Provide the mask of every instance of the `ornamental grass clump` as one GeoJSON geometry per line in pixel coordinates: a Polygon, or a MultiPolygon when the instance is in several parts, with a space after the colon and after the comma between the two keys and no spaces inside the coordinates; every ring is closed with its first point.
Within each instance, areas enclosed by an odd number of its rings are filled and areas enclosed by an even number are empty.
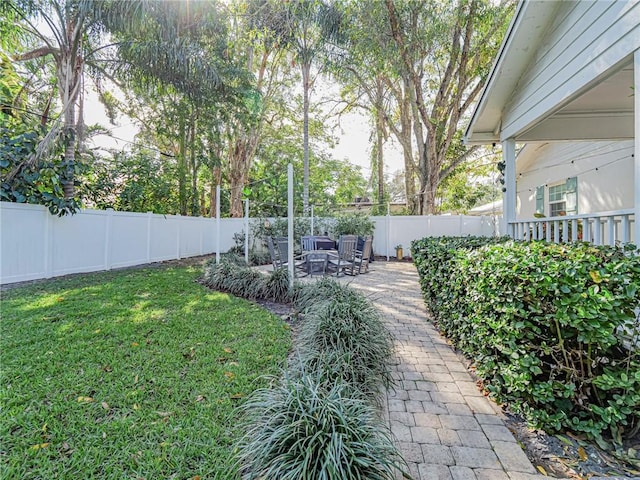
{"type": "MultiPolygon", "coordinates": [[[[348,383],[354,390],[362,393],[365,397],[378,398],[384,388],[391,386],[392,379],[388,364],[393,351],[392,339],[385,327],[378,312],[368,299],[342,284],[338,290],[329,285],[325,285],[332,295],[329,299],[317,299],[316,303],[309,304],[299,336],[299,350],[303,362],[311,368],[324,374],[348,383]]],[[[309,296],[306,285],[302,290],[300,297],[309,296]]]]}
{"type": "Polygon", "coordinates": [[[218,265],[207,265],[204,281],[212,287],[250,298],[262,298],[278,302],[293,302],[304,315],[298,341],[298,361],[273,388],[257,391],[242,405],[244,437],[237,447],[239,471],[243,479],[323,479],[327,480],[392,479],[405,465],[391,438],[391,432],[379,416],[380,396],[392,381],[388,363],[392,353],[392,340],[374,306],[363,296],[334,280],[326,279],[304,285],[297,283],[291,289],[288,270],[278,269],[266,276],[226,261],[218,265]]]}
{"type": "Polygon", "coordinates": [[[256,391],[243,406],[245,434],[239,446],[239,467],[243,479],[316,480],[349,480],[353,479],[390,480],[395,478],[396,471],[402,469],[403,461],[394,445],[387,426],[380,420],[374,407],[362,399],[352,397],[344,385],[337,382],[328,388],[324,382],[312,374],[292,376],[286,374],[273,388],[256,391]]]}
{"type": "Polygon", "coordinates": [[[217,290],[228,292],[234,295],[248,299],[263,299],[283,303],[292,302],[293,292],[290,287],[288,270],[278,269],[266,275],[243,265],[238,265],[234,260],[223,259],[218,265],[213,260],[205,266],[203,281],[207,286],[217,290]]]}
{"type": "Polygon", "coordinates": [[[426,301],[433,312],[439,327],[463,352],[474,359],[477,373],[482,377],[489,392],[501,402],[508,402],[511,408],[524,414],[532,424],[550,431],[565,429],[585,434],[604,447],[622,444],[623,439],[633,437],[640,429],[640,325],[638,319],[640,304],[640,257],[634,247],[597,247],[584,243],[559,245],[542,242],[506,242],[480,247],[451,249],[448,242],[424,239],[413,246],[422,258],[417,259],[426,301]],[[433,270],[439,270],[447,275],[434,278],[433,270]]]}
{"type": "Polygon", "coordinates": [[[263,298],[275,302],[284,303],[288,303],[292,300],[293,292],[290,286],[290,279],[289,270],[282,268],[271,271],[264,281],[263,298]]]}

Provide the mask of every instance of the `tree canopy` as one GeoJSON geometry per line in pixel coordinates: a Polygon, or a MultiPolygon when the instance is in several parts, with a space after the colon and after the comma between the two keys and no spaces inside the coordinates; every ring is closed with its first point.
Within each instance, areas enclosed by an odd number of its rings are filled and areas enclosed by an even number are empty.
{"type": "Polygon", "coordinates": [[[292,163],[302,182],[295,184],[300,213],[307,213],[309,204],[330,213],[359,197],[375,198],[378,205],[399,197],[398,182],[404,179],[404,196],[410,213],[464,210],[490,197],[491,183],[472,180],[481,152],[462,146],[460,129],[480,91],[513,8],[513,1],[467,0],[421,2],[412,0],[298,0],[284,3],[276,0],[202,0],[198,2],[141,0],[6,0],[0,6],[0,93],[2,200],[46,204],[53,214],[71,213],[80,206],[191,215],[213,215],[216,210],[215,185],[222,185],[222,214],[236,217],[243,215],[243,199],[250,198],[261,215],[280,215],[286,195],[286,163],[292,163]],[[371,150],[371,175],[367,179],[359,168],[332,156],[334,111],[314,101],[327,82],[341,87],[342,112],[358,109],[371,119],[371,144],[359,147],[371,150]],[[111,122],[126,120],[136,124],[137,136],[127,148],[110,152],[90,148],[90,137],[106,129],[85,124],[84,113],[89,96],[98,96],[111,122]],[[402,148],[405,171],[392,177],[385,169],[384,145],[392,136],[402,148]]]}

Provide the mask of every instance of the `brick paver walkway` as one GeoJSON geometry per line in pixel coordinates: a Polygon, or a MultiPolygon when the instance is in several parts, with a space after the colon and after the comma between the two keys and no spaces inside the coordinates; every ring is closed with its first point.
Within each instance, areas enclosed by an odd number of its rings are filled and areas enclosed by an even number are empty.
{"type": "Polygon", "coordinates": [[[428,320],[425,306],[421,296],[417,271],[413,264],[396,262],[373,262],[368,274],[343,279],[349,284],[369,297],[382,312],[395,341],[397,359],[393,369],[397,386],[388,395],[388,417],[402,453],[409,466],[411,475],[417,480],[478,480],[541,479],[521,448],[505,425],[497,406],[480,393],[462,361],[428,320]]]}

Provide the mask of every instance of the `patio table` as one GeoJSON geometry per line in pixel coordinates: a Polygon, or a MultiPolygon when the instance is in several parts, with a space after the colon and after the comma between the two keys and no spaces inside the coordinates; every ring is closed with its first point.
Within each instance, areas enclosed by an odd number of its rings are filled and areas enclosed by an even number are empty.
{"type": "Polygon", "coordinates": [[[336,246],[336,242],[327,236],[312,236],[313,240],[316,242],[316,246],[318,250],[335,250],[336,246]]]}
{"type": "Polygon", "coordinates": [[[316,250],[306,251],[302,253],[307,269],[307,274],[311,276],[315,273],[320,273],[323,275],[327,273],[327,265],[330,257],[337,258],[338,251],[334,249],[318,249],[316,250]]]}

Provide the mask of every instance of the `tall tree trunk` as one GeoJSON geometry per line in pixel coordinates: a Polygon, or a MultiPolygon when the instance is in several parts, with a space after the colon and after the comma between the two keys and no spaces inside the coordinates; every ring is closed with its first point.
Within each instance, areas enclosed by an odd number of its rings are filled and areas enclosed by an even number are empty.
{"type": "Polygon", "coordinates": [[[184,119],[181,115],[179,122],[179,151],[177,157],[178,190],[179,198],[179,209],[181,215],[186,216],[187,214],[187,164],[186,156],[187,154],[187,130],[184,119]]]}
{"type": "Polygon", "coordinates": [[[377,77],[376,82],[376,155],[378,184],[377,193],[377,200],[378,208],[381,209],[385,199],[384,188],[384,155],[383,148],[387,137],[384,120],[384,85],[381,79],[377,77]]]}
{"type": "Polygon", "coordinates": [[[230,192],[230,216],[233,218],[240,218],[243,216],[242,197],[244,187],[246,183],[247,173],[243,165],[246,161],[245,146],[243,140],[238,140],[231,154],[230,163],[233,165],[229,172],[230,192]]]}
{"type": "MultiPolygon", "coordinates": [[[[62,181],[65,199],[72,199],[75,195],[75,154],[77,138],[76,103],[79,94],[83,65],[82,60],[78,52],[62,51],[57,58],[58,64],[58,85],[64,112],[64,158],[66,166],[65,177],[62,181]]],[[[71,37],[76,25],[75,21],[68,23],[67,35],[71,37]]],[[[70,45],[74,38],[69,38],[70,45]]]]}
{"type": "Polygon", "coordinates": [[[303,180],[303,209],[305,216],[309,209],[309,93],[311,85],[310,82],[310,63],[302,63],[303,89],[303,144],[304,152],[303,165],[304,169],[303,180]]]}
{"type": "Polygon", "coordinates": [[[191,215],[196,216],[198,215],[200,210],[198,190],[198,174],[200,166],[200,163],[196,155],[196,149],[195,145],[197,124],[197,111],[194,107],[191,118],[190,127],[190,153],[191,187],[191,215]]]}

